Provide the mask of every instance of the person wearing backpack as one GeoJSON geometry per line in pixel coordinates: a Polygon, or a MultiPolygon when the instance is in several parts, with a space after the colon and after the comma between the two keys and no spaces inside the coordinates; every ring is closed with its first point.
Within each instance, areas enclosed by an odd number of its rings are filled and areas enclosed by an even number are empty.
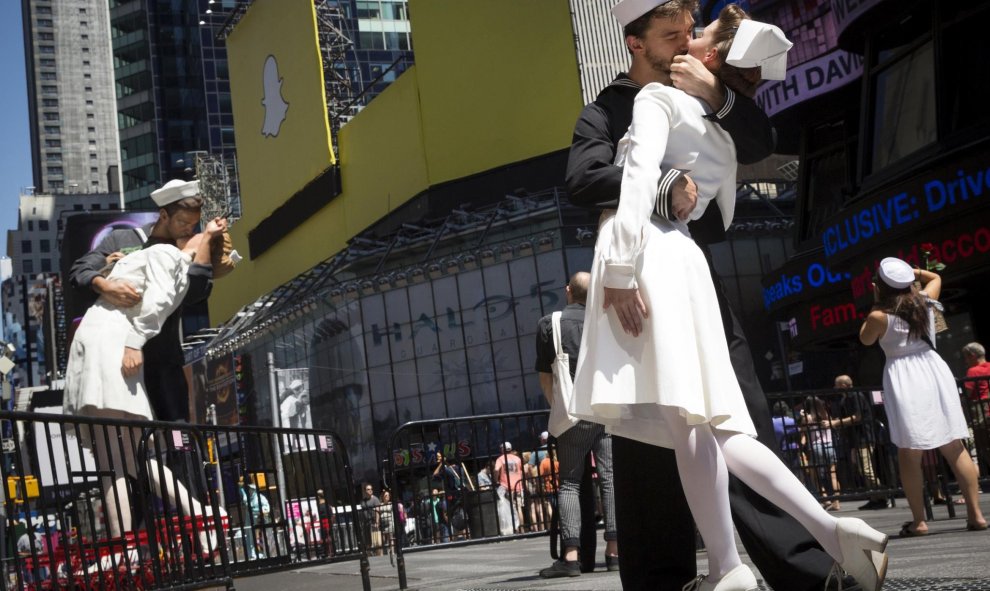
{"type": "Polygon", "coordinates": [[[593,570],[593,561],[582,568],[581,551],[581,506],[579,493],[586,468],[585,458],[593,451],[601,483],[606,526],[604,536],[606,543],[605,557],[608,571],[618,570],[618,558],[612,478],[611,439],[600,424],[577,420],[567,415],[583,330],[587,292],[591,274],[579,271],[572,276],[566,288],[567,305],[562,312],[556,312],[540,319],[536,345],[537,357],[536,368],[539,373],[541,387],[551,407],[551,412],[548,431],[557,441],[556,450],[559,467],[558,511],[564,554],[550,566],[539,571],[542,578],[572,577],[593,570]]]}

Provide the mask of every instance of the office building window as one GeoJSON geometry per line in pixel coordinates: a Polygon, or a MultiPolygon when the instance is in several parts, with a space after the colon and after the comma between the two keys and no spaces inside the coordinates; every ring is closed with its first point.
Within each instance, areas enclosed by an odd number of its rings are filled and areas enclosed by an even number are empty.
{"type": "Polygon", "coordinates": [[[37,33],[37,39],[44,41],[50,41],[54,40],[54,33],[50,32],[43,32],[45,31],[37,33]]]}
{"type": "Polygon", "coordinates": [[[59,122],[59,112],[45,112],[44,115],[44,120],[51,122],[59,122]]]}
{"type": "Polygon", "coordinates": [[[56,72],[43,71],[41,74],[41,80],[50,81],[57,80],[57,76],[56,72]]]}
{"type": "Polygon", "coordinates": [[[84,20],[79,23],[81,27],[87,27],[89,22],[84,20]]]}
{"type": "Polygon", "coordinates": [[[40,15],[52,15],[52,7],[48,6],[36,6],[36,13],[40,15]]]}
{"type": "Polygon", "coordinates": [[[101,205],[99,203],[95,203],[93,204],[92,205],[92,210],[97,211],[102,209],[101,205]]]}
{"type": "Polygon", "coordinates": [[[21,240],[21,254],[28,254],[32,253],[33,248],[32,247],[32,240],[21,240]]]}
{"type": "Polygon", "coordinates": [[[88,60],[83,60],[83,67],[92,65],[90,64],[92,63],[88,60]]]}
{"type": "Polygon", "coordinates": [[[90,73],[84,73],[83,77],[88,80],[89,79],[92,77],[90,73]]]}
{"type": "Polygon", "coordinates": [[[93,88],[91,86],[87,86],[83,89],[87,92],[92,92],[93,88]]]}
{"type": "Polygon", "coordinates": [[[876,171],[934,142],[937,135],[936,114],[934,54],[932,42],[928,42],[894,61],[874,78],[875,91],[872,170],[876,171]]]}
{"type": "Polygon", "coordinates": [[[87,113],[86,117],[91,120],[94,119],[95,119],[95,114],[91,113],[87,113]]]}
{"type": "Polygon", "coordinates": [[[49,28],[53,27],[53,20],[51,19],[40,18],[36,20],[38,27],[49,27],[49,28]]]}
{"type": "Polygon", "coordinates": [[[81,37],[82,40],[87,40],[89,39],[89,35],[87,34],[82,34],[81,37]]]}
{"type": "Polygon", "coordinates": [[[45,98],[42,102],[43,107],[52,108],[56,108],[60,105],[58,99],[54,98],[45,98]]]}
{"type": "Polygon", "coordinates": [[[87,9],[83,7],[78,9],[79,10],[79,14],[85,14],[87,13],[87,9]]]}
{"type": "Polygon", "coordinates": [[[41,272],[48,273],[52,271],[52,265],[50,259],[41,259],[41,272]]]}
{"type": "Polygon", "coordinates": [[[85,102],[86,106],[92,106],[94,105],[94,101],[92,100],[86,100],[85,102]]]}
{"type": "Polygon", "coordinates": [[[48,231],[50,225],[48,220],[39,220],[38,227],[39,225],[39,231],[48,231]]]}
{"type": "Polygon", "coordinates": [[[41,67],[56,67],[56,58],[41,58],[40,63],[41,67]]]}
{"type": "Polygon", "coordinates": [[[51,244],[50,240],[46,239],[41,239],[39,242],[40,253],[51,253],[51,244]]]}
{"type": "Polygon", "coordinates": [[[45,147],[50,148],[61,148],[61,140],[57,139],[45,139],[45,147]]]}
{"type": "Polygon", "coordinates": [[[30,274],[34,273],[34,269],[33,260],[29,259],[22,260],[22,272],[25,274],[30,274]]]}
{"type": "Polygon", "coordinates": [[[43,127],[46,134],[60,134],[60,127],[58,126],[47,125],[43,127]]]}
{"type": "Polygon", "coordinates": [[[33,221],[32,220],[28,220],[27,223],[27,227],[29,232],[33,231],[34,227],[33,221]]]}
{"type": "Polygon", "coordinates": [[[50,175],[63,175],[63,168],[60,166],[47,166],[47,173],[50,175]]]}

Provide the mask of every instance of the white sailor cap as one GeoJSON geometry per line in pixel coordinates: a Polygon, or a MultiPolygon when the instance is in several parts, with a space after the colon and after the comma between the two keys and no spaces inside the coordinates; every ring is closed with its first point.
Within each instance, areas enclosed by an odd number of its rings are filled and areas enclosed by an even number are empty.
{"type": "Polygon", "coordinates": [[[888,257],[881,260],[878,271],[878,276],[884,283],[893,288],[898,289],[903,289],[911,285],[915,281],[914,271],[908,263],[896,257],[888,257]]]}
{"type": "Polygon", "coordinates": [[[174,179],[169,181],[162,187],[152,192],[150,196],[158,207],[164,207],[170,204],[185,198],[200,196],[199,181],[185,181],[174,179]]]}
{"type": "Polygon", "coordinates": [[[787,62],[787,52],[793,45],[786,37],[779,27],[767,23],[746,19],[741,22],[725,61],[731,65],[742,68],[761,67],[761,78],[771,80],[781,80],[785,78],[787,62]]]}
{"type": "Polygon", "coordinates": [[[664,4],[670,0],[620,0],[611,10],[613,15],[623,27],[655,8],[664,4]]]}

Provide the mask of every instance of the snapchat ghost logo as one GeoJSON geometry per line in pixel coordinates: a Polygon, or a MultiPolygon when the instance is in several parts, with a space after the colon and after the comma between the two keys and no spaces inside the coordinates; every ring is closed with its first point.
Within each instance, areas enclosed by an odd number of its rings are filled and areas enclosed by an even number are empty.
{"type": "Polygon", "coordinates": [[[282,79],[279,75],[277,61],[273,55],[269,55],[265,62],[263,70],[263,98],[261,102],[265,109],[265,116],[261,135],[268,137],[274,137],[278,135],[281,125],[285,119],[288,105],[283,98],[281,92],[282,79]]]}

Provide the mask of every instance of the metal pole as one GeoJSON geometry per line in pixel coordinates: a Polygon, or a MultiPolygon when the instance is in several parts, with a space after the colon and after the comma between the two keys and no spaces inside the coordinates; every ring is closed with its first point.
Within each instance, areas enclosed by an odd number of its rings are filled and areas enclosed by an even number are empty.
{"type": "MultiPolygon", "coordinates": [[[[275,366],[274,356],[274,352],[267,352],[267,362],[269,374],[270,401],[272,409],[272,425],[279,428],[282,427],[281,422],[279,408],[277,388],[277,374],[278,370],[275,366]]],[[[274,445],[277,484],[280,498],[285,499],[287,492],[285,488],[285,479],[281,448],[281,435],[276,435],[274,445]]],[[[279,516],[284,518],[284,501],[279,504],[279,516]]]]}
{"type": "MultiPolygon", "coordinates": [[[[216,431],[214,430],[208,437],[209,445],[212,445],[213,457],[209,458],[214,462],[214,475],[216,483],[216,490],[218,495],[219,505],[222,508],[226,508],[225,494],[220,466],[219,454],[220,454],[216,431]]],[[[217,423],[216,408],[215,404],[211,403],[208,407],[206,413],[206,420],[209,425],[216,427],[217,423]]]]}

